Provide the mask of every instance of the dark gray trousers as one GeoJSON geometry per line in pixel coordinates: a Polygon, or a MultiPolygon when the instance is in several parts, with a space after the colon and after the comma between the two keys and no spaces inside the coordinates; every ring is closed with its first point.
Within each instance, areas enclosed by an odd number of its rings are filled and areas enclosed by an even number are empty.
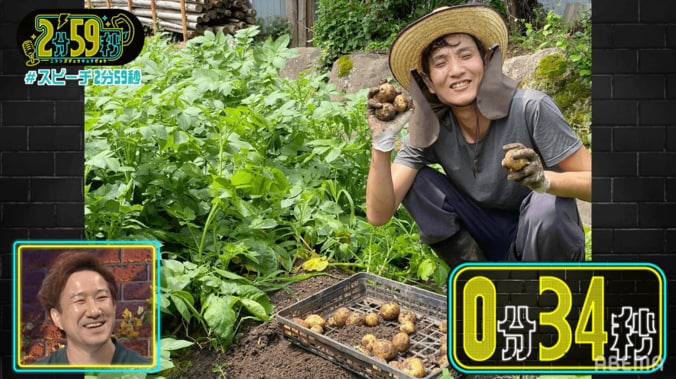
{"type": "Polygon", "coordinates": [[[513,213],[495,209],[483,208],[467,196],[456,189],[446,176],[431,168],[425,167],[419,171],[411,188],[403,200],[403,205],[415,220],[420,230],[420,239],[422,243],[433,244],[446,240],[463,227],[473,236],[488,260],[496,261],[509,260],[534,261],[584,261],[584,234],[575,200],[570,198],[563,198],[548,194],[532,192],[522,201],[519,213],[513,213]]]}

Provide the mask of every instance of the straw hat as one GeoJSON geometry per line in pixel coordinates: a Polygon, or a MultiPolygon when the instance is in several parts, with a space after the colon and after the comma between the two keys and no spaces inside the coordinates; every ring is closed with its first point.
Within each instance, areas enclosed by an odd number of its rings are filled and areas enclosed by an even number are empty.
{"type": "Polygon", "coordinates": [[[394,77],[404,88],[409,89],[409,71],[415,67],[420,73],[422,71],[421,60],[423,50],[436,39],[442,36],[453,33],[464,33],[472,35],[481,41],[485,49],[499,43],[501,52],[505,52],[508,44],[508,34],[507,27],[500,14],[490,7],[478,4],[467,4],[456,6],[439,8],[415,21],[400,31],[391,46],[389,56],[389,66],[394,77]]]}

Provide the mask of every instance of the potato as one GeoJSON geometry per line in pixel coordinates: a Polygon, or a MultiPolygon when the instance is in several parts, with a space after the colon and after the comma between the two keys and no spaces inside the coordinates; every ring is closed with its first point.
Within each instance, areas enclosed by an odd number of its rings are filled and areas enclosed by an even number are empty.
{"type": "Polygon", "coordinates": [[[306,323],[304,319],[296,317],[292,318],[292,320],[293,322],[304,327],[309,328],[310,326],[306,323]]]}
{"type": "Polygon", "coordinates": [[[400,324],[407,320],[409,320],[416,324],[417,320],[417,316],[415,312],[411,311],[407,311],[405,312],[400,312],[399,317],[398,315],[398,320],[400,324]]]}
{"type": "Polygon", "coordinates": [[[323,334],[323,327],[317,324],[313,325],[309,328],[314,332],[319,334],[323,334]]]}
{"type": "Polygon", "coordinates": [[[347,319],[345,324],[348,326],[359,326],[364,325],[364,315],[358,312],[351,312],[347,319]]]}
{"type": "Polygon", "coordinates": [[[326,323],[324,319],[319,315],[315,314],[311,314],[307,316],[306,316],[305,320],[304,320],[307,325],[311,328],[316,325],[317,325],[323,328],[324,327],[326,323]]]}
{"type": "Polygon", "coordinates": [[[404,332],[398,332],[392,339],[393,344],[398,352],[401,353],[405,352],[409,348],[410,344],[410,340],[408,334],[404,332]]]}
{"type": "Polygon", "coordinates": [[[438,325],[439,330],[443,333],[447,333],[447,320],[443,320],[439,321],[437,325],[438,325]]]}
{"type": "Polygon", "coordinates": [[[354,349],[368,356],[372,356],[372,351],[369,349],[363,346],[359,345],[356,345],[352,347],[354,348],[354,349]]]}
{"type": "Polygon", "coordinates": [[[377,339],[372,345],[372,351],[374,356],[382,358],[387,361],[392,360],[397,355],[397,351],[395,347],[391,341],[386,339],[377,339]]]}
{"type": "Polygon", "coordinates": [[[386,302],[381,305],[379,312],[381,316],[382,316],[384,320],[393,320],[397,318],[400,312],[400,308],[398,303],[394,302],[386,302]]]}
{"type": "Polygon", "coordinates": [[[333,314],[329,319],[333,318],[332,324],[333,323],[336,325],[331,325],[329,326],[341,327],[345,326],[346,321],[349,316],[351,312],[348,308],[344,307],[339,307],[333,314]]]}
{"type": "Polygon", "coordinates": [[[405,112],[409,107],[410,101],[405,95],[401,94],[399,94],[394,98],[393,103],[395,110],[399,113],[405,112]]]}
{"type": "Polygon", "coordinates": [[[448,364],[449,363],[447,355],[443,355],[440,359],[439,361],[439,365],[442,367],[448,364]]]}
{"type": "Polygon", "coordinates": [[[414,357],[410,357],[405,359],[402,363],[402,371],[414,377],[421,378],[425,376],[425,368],[423,362],[420,358],[414,357]]]}
{"type": "Polygon", "coordinates": [[[521,169],[528,163],[527,159],[515,159],[511,156],[518,150],[512,149],[506,152],[504,157],[501,162],[502,166],[511,170],[517,171],[521,169]]]}
{"type": "Polygon", "coordinates": [[[445,355],[447,354],[447,341],[445,338],[441,343],[440,350],[440,354],[445,355]]]}
{"type": "Polygon", "coordinates": [[[396,89],[393,84],[387,83],[381,83],[378,90],[379,91],[374,94],[373,98],[381,103],[390,103],[394,100],[398,93],[396,89]]]}
{"type": "Polygon", "coordinates": [[[367,334],[362,337],[361,342],[362,346],[370,350],[377,339],[376,335],[371,334],[367,334]]]}
{"type": "Polygon", "coordinates": [[[409,320],[405,320],[401,325],[400,323],[400,331],[405,333],[408,334],[412,334],[416,332],[416,324],[409,320]]]}
{"type": "Polygon", "coordinates": [[[390,121],[394,119],[397,113],[395,108],[393,104],[389,103],[383,103],[382,108],[378,109],[375,110],[375,114],[378,119],[382,121],[390,121]]]}
{"type": "Polygon", "coordinates": [[[388,364],[393,367],[399,370],[402,370],[402,367],[401,362],[394,360],[393,360],[388,363],[388,364]]]}
{"type": "Polygon", "coordinates": [[[364,316],[364,321],[367,326],[373,327],[378,325],[379,323],[379,319],[377,314],[373,312],[370,312],[364,316]]]}

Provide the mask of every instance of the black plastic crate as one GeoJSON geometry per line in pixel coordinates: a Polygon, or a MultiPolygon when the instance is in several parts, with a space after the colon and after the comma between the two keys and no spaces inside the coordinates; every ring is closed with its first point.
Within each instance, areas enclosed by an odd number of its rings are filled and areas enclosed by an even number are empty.
{"type": "MultiPolygon", "coordinates": [[[[282,324],[284,334],[291,342],[358,374],[367,378],[413,378],[413,377],[389,365],[365,354],[332,338],[336,328],[326,326],[322,335],[291,321],[295,317],[304,318],[311,313],[318,314],[327,319],[337,308],[342,307],[365,314],[372,311],[378,312],[380,304],[389,301],[396,301],[403,311],[413,310],[418,316],[416,332],[410,336],[410,346],[405,356],[416,356],[423,360],[426,370],[426,379],[436,378],[448,364],[439,367],[438,359],[434,360],[430,357],[440,357],[441,341],[446,337],[439,328],[439,322],[445,322],[447,317],[447,298],[442,295],[367,273],[359,273],[279,311],[276,316],[277,321],[282,324]]],[[[398,328],[397,320],[384,322],[398,328]]]]}

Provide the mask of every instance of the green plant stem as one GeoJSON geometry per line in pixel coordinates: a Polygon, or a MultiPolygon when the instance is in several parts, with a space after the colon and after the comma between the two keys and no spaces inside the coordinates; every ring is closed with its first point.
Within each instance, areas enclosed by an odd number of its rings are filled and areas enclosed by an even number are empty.
{"type": "Polygon", "coordinates": [[[206,238],[210,225],[213,220],[215,216],[217,211],[218,211],[220,202],[214,201],[211,208],[208,216],[204,226],[202,232],[198,249],[198,263],[201,264],[203,263],[202,259],[202,255],[206,238]]]}

